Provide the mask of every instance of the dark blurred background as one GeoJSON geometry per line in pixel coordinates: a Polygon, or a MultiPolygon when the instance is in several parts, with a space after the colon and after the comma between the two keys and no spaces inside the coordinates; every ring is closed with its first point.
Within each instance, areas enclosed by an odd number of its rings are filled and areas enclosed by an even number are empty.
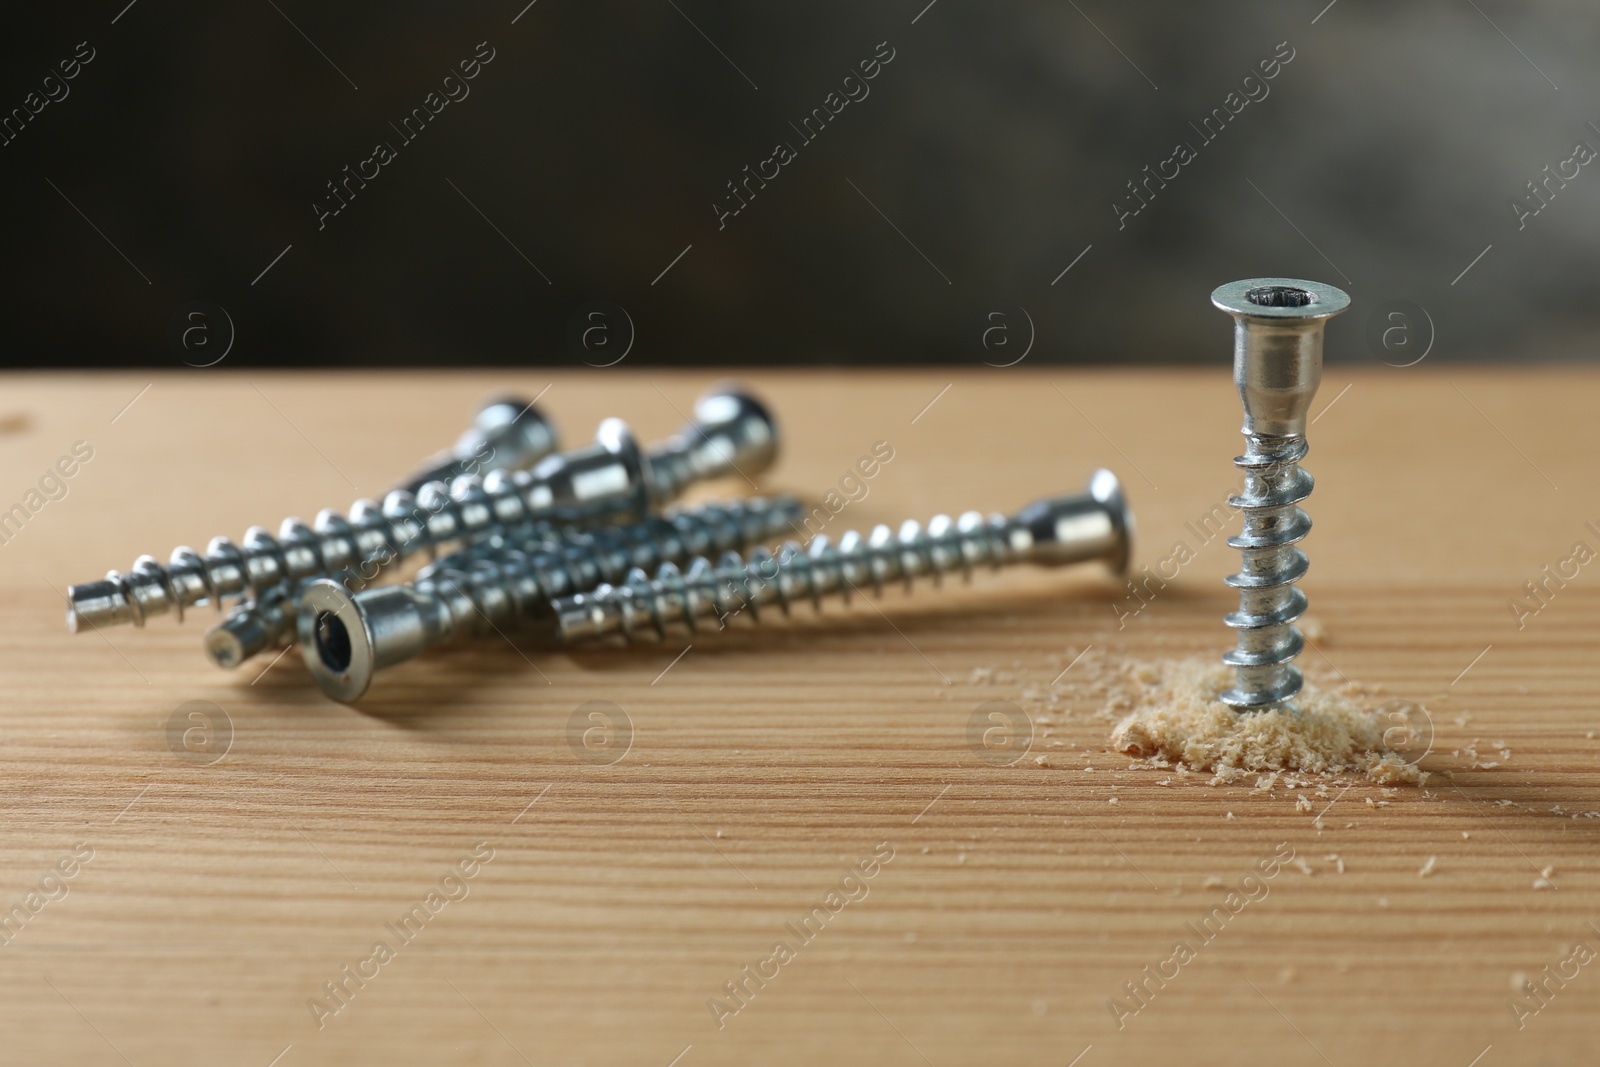
{"type": "Polygon", "coordinates": [[[1215,284],[1250,275],[1299,275],[1347,287],[1356,309],[1328,334],[1332,360],[1586,360],[1600,334],[1600,165],[1587,163],[1600,144],[1600,7],[1591,0],[1282,0],[1232,3],[891,0],[758,5],[698,0],[315,4],[300,0],[109,0],[8,10],[0,91],[7,364],[18,366],[232,366],[819,363],[1179,362],[1216,359],[1227,325],[1206,299],[1215,284]]]}

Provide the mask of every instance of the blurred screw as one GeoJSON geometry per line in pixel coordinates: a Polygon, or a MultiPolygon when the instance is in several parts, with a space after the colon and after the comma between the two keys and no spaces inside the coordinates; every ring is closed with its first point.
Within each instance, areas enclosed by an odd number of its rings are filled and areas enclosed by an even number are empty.
{"type": "Polygon", "coordinates": [[[513,396],[492,399],[481,406],[472,427],[463,433],[452,448],[428,460],[423,467],[397,487],[417,494],[429,482],[451,483],[459,476],[484,473],[492,469],[520,470],[528,468],[557,449],[558,436],[553,425],[532,403],[513,396]]]}

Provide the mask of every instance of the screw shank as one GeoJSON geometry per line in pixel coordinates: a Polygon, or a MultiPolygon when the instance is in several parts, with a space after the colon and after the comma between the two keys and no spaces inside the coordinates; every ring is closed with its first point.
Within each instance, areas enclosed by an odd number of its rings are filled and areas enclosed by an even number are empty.
{"type": "Polygon", "coordinates": [[[1304,437],[1309,411],[1321,378],[1324,332],[1320,322],[1269,320],[1241,317],[1236,321],[1234,339],[1234,380],[1244,408],[1243,433],[1256,436],[1304,437]]]}

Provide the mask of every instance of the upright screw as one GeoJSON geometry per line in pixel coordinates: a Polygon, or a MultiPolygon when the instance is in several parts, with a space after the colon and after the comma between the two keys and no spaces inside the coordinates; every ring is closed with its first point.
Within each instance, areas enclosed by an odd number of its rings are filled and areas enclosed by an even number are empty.
{"type": "Polygon", "coordinates": [[[345,703],[358,699],[368,688],[375,672],[463,635],[487,635],[513,623],[541,617],[553,600],[621,577],[635,568],[688,560],[707,553],[741,550],[791,530],[804,513],[796,497],[711,504],[629,526],[569,536],[553,544],[535,542],[521,549],[484,542],[428,567],[411,583],[353,592],[333,580],[308,582],[299,605],[298,634],[307,666],[322,690],[345,703]]]}
{"type": "Polygon", "coordinates": [[[722,622],[739,611],[776,603],[785,609],[796,596],[845,598],[863,584],[880,591],[884,582],[960,571],[969,577],[974,566],[998,567],[1026,562],[1050,566],[1100,559],[1120,573],[1128,564],[1132,524],[1120,483],[1110,471],[1099,470],[1085,493],[1039,501],[1010,518],[970,512],[955,520],[940,515],[924,527],[907,521],[896,534],[880,526],[866,539],[851,531],[834,544],[824,537],[814,538],[809,551],[790,541],[777,556],[761,548],[743,557],[730,552],[713,564],[705,553],[696,554],[684,572],[673,562],[663,562],[654,580],[637,568],[623,584],[548,598],[540,588],[532,598],[524,594],[521,565],[484,566],[461,579],[441,580],[429,592],[398,585],[352,596],[333,582],[315,582],[301,602],[300,631],[309,669],[325,694],[349,702],[364,692],[376,668],[406,659],[477,618],[500,620],[517,615],[534,624],[542,641],[555,644],[619,633],[630,638],[646,624],[663,633],[670,622],[693,625],[700,616],[715,616],[722,622]]]}
{"type": "Polygon", "coordinates": [[[1234,378],[1245,412],[1246,452],[1233,462],[1245,471],[1243,491],[1228,502],[1243,513],[1243,529],[1227,543],[1242,552],[1241,570],[1225,580],[1240,593],[1239,609],[1224,618],[1237,632],[1237,647],[1224,655],[1223,662],[1237,669],[1236,683],[1219,698],[1239,713],[1296,709],[1293,699],[1302,687],[1302,672],[1290,662],[1304,649],[1304,638],[1293,622],[1306,611],[1306,595],[1294,585],[1308,570],[1307,556],[1297,546],[1310,530],[1312,521],[1298,505],[1312,493],[1314,479],[1298,465],[1307,452],[1307,416],[1320,381],[1326,320],[1349,308],[1349,295],[1331,285],[1297,279],[1261,278],[1234,282],[1215,289],[1212,304],[1234,317],[1234,378]]]}
{"type": "Polygon", "coordinates": [[[276,538],[259,526],[248,531],[242,547],[223,537],[213,539],[203,556],[186,547],[177,548],[165,567],[150,555],[139,558],[130,573],[111,572],[104,580],[69,587],[68,629],[132,623],[141,627],[149,616],[175,611],[181,622],[183,607],[209,600],[220,612],[223,599],[242,594],[259,595],[275,585],[357,568],[375,568],[507,526],[543,521],[565,523],[626,520],[643,516],[679,495],[693,479],[760,472],[776,457],[777,428],[763,407],[744,391],[724,386],[702,399],[695,410],[710,412],[718,421],[694,423],[645,455],[626,424],[617,418],[604,421],[593,446],[546,457],[531,471],[498,471],[459,478],[453,487],[430,481],[416,495],[402,489],[389,493],[381,506],[370,500],[358,501],[347,516],[326,509],[312,527],[298,519],[285,519],[276,538]]]}
{"type": "Polygon", "coordinates": [[[462,434],[452,448],[427,460],[421,468],[397,486],[417,494],[428,483],[437,481],[449,484],[462,475],[486,472],[491,469],[526,469],[557,449],[557,435],[554,427],[530,401],[508,396],[490,399],[481,406],[472,426],[462,434]]]}

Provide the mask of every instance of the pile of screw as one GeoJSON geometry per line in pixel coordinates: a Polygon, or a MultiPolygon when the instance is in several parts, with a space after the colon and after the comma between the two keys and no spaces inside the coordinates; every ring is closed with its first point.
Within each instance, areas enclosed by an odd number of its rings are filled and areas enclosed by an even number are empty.
{"type": "Polygon", "coordinates": [[[142,555],[130,570],[69,588],[68,627],[75,632],[132,623],[206,604],[221,617],[205,634],[205,652],[218,667],[233,668],[267,651],[299,643],[303,664],[321,689],[336,700],[352,703],[366,692],[376,672],[457,637],[503,634],[513,626],[549,645],[686,626],[788,607],[795,598],[820,602],[896,582],[1024,563],[1052,566],[1099,560],[1120,573],[1127,568],[1132,521],[1119,482],[1109,470],[1095,472],[1085,492],[1038,501],[1010,517],[973,512],[839,536],[803,539],[806,509],[796,497],[751,498],[665,510],[693,484],[734,474],[749,480],[777,459],[778,430],[766,407],[744,388],[723,384],[699,398],[693,421],[660,445],[641,449],[624,421],[608,418],[591,446],[560,452],[553,425],[530,403],[505,398],[488,403],[456,445],[378,501],[360,500],[346,514],[324,509],[310,525],[297,518],[284,519],[277,534],[252,526],[239,544],[219,536],[202,553],[180,546],[166,564],[142,555]],[[378,584],[402,562],[425,551],[431,561],[408,581],[378,584]]]}

